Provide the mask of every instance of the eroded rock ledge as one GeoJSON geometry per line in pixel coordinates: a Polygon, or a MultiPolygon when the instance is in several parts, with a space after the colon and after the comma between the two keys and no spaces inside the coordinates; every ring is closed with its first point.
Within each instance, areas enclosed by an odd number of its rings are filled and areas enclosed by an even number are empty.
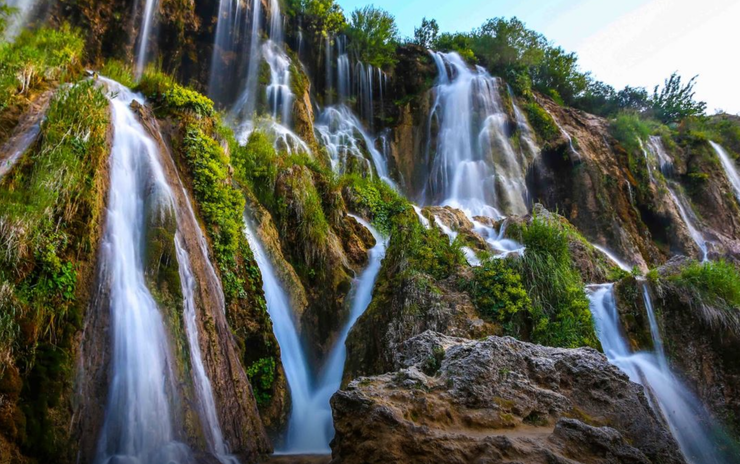
{"type": "Polygon", "coordinates": [[[592,349],[571,350],[548,348],[517,341],[511,338],[489,337],[479,342],[449,337],[433,332],[426,332],[402,344],[394,356],[397,372],[357,379],[331,399],[337,435],[332,443],[333,463],[489,463],[510,462],[533,463],[684,463],[677,444],[667,428],[651,409],[641,387],[631,382],[601,354],[592,349]]]}

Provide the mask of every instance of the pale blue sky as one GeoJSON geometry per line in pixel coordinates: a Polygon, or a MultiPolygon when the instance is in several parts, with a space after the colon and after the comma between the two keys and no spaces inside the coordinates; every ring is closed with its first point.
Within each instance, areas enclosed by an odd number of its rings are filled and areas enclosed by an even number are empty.
{"type": "Polygon", "coordinates": [[[591,71],[596,77],[618,88],[630,85],[652,88],[675,70],[687,78],[699,73],[697,97],[707,102],[709,111],[720,109],[733,113],[740,113],[740,61],[737,57],[740,41],[740,1],[736,0],[437,0],[337,0],[348,15],[354,8],[371,3],[390,12],[395,16],[402,36],[411,36],[423,17],[436,19],[442,31],[468,31],[480,25],[488,18],[500,16],[508,17],[515,16],[565,49],[578,53],[583,70],[591,71]]]}

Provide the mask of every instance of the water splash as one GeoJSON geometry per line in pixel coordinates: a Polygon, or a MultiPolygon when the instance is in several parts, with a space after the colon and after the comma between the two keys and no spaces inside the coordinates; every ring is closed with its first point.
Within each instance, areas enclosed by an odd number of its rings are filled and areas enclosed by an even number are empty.
{"type": "Polygon", "coordinates": [[[691,464],[729,464],[734,461],[731,456],[725,455],[724,445],[709,415],[698,400],[678,379],[669,367],[662,349],[662,343],[648,292],[644,290],[644,295],[656,352],[631,352],[623,333],[616,304],[613,284],[588,286],[587,292],[599,339],[609,361],[629,376],[630,380],[643,386],[653,409],[665,418],[685,457],[691,464]]]}
{"type": "Polygon", "coordinates": [[[710,141],[710,144],[718,156],[728,179],[733,188],[737,200],[740,201],[740,176],[738,173],[736,165],[722,146],[714,142],[710,141]]]}

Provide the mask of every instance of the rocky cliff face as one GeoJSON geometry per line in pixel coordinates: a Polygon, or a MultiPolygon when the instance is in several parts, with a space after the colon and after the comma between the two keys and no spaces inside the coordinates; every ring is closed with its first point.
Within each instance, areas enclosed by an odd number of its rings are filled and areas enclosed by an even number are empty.
{"type": "Polygon", "coordinates": [[[393,462],[424,463],[437,462],[444,455],[444,462],[457,463],[510,461],[540,463],[565,462],[600,463],[684,463],[667,428],[651,409],[640,387],[632,383],[600,354],[589,349],[569,350],[548,349],[505,338],[492,337],[476,342],[426,332],[399,345],[393,357],[396,372],[374,377],[357,379],[332,398],[337,435],[332,445],[334,463],[368,463],[393,462]]]}

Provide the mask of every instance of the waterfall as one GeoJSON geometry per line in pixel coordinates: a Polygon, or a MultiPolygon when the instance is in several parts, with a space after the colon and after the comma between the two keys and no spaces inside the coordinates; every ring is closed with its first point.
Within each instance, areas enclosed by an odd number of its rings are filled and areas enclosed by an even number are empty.
{"type": "Polygon", "coordinates": [[[175,237],[175,242],[184,307],[184,319],[193,374],[193,379],[197,397],[201,400],[201,408],[200,415],[204,431],[211,451],[222,464],[238,464],[237,459],[229,455],[228,447],[225,442],[216,411],[216,406],[211,383],[206,372],[202,357],[199,341],[195,300],[196,282],[190,266],[190,257],[181,242],[181,238],[178,233],[175,237]]]}
{"type": "Polygon", "coordinates": [[[10,41],[16,37],[28,23],[32,16],[35,8],[39,2],[39,0],[6,0],[4,3],[9,7],[16,10],[14,15],[9,18],[4,35],[5,41],[10,41]]]}
{"type": "MultiPolygon", "coordinates": [[[[449,239],[451,244],[455,241],[459,233],[455,231],[441,220],[438,216],[434,215],[434,221],[436,225],[449,239]]],[[[470,266],[477,267],[482,264],[476,253],[470,247],[466,246],[462,246],[461,249],[466,260],[470,266]]]]}
{"type": "Polygon", "coordinates": [[[325,108],[320,115],[315,125],[315,130],[319,140],[329,153],[333,169],[337,172],[345,172],[350,156],[369,166],[371,162],[377,176],[393,187],[396,186],[390,178],[385,155],[376,148],[376,143],[366,131],[361,122],[346,105],[341,104],[336,107],[332,106],[325,108]],[[365,154],[369,155],[369,161],[365,154]]]}
{"type": "MultiPolygon", "coordinates": [[[[135,70],[137,78],[141,76],[147,63],[148,55],[148,49],[150,38],[154,24],[156,12],[159,6],[159,0],[145,0],[145,4],[138,40],[139,40],[139,44],[136,55],[136,66],[135,70]]],[[[138,1],[135,3],[138,5],[138,1]]]]}
{"type": "Polygon", "coordinates": [[[360,218],[354,218],[371,231],[377,243],[369,252],[370,264],[355,283],[349,319],[344,325],[322,371],[316,376],[311,373],[300,337],[296,328],[288,296],[281,285],[250,218],[245,213],[245,233],[263,277],[263,286],[276,337],[281,348],[281,359],[286,375],[291,395],[292,405],[285,444],[280,454],[324,454],[330,451],[329,445],[334,432],[329,399],[340,388],[346,356],[345,343],[351,328],[368,307],[372,298],[372,290],[381,266],[387,243],[372,227],[360,218]]]}
{"type": "Polygon", "coordinates": [[[710,144],[718,156],[728,179],[733,188],[737,200],[740,201],[740,176],[738,173],[736,165],[724,148],[715,142],[710,141],[710,144]]]}
{"type": "Polygon", "coordinates": [[[224,103],[231,95],[231,79],[225,79],[226,75],[236,80],[241,74],[240,64],[244,61],[241,56],[242,49],[247,45],[243,43],[248,40],[246,28],[249,24],[248,18],[249,10],[243,7],[243,0],[219,0],[218,13],[215,33],[208,87],[208,94],[213,100],[224,103]]]}
{"type": "Polygon", "coordinates": [[[157,156],[157,147],[128,106],[138,97],[127,89],[111,81],[101,79],[117,96],[111,100],[114,135],[110,166],[111,175],[107,217],[101,252],[102,270],[101,281],[110,284],[109,296],[112,348],[111,378],[104,423],[100,435],[95,463],[102,464],[134,461],[144,464],[167,462],[185,463],[193,460],[188,446],[176,441],[177,435],[172,423],[171,400],[174,382],[172,367],[174,362],[167,344],[168,337],[161,314],[145,282],[143,258],[148,205],[152,214],[167,215],[173,212],[172,196],[157,156]]]}
{"type": "Polygon", "coordinates": [[[656,352],[631,352],[619,320],[613,284],[589,286],[587,290],[598,336],[605,354],[611,363],[627,374],[630,380],[643,386],[653,409],[664,417],[687,460],[693,464],[729,464],[734,461],[731,457],[724,455],[722,440],[717,426],[712,424],[710,416],[695,396],[679,381],[666,362],[649,292],[645,288],[643,292],[656,352]]]}
{"type": "Polygon", "coordinates": [[[632,266],[618,258],[614,253],[606,248],[596,244],[591,244],[595,249],[599,251],[606,256],[609,260],[615,264],[622,270],[629,273],[632,271],[632,266]]]}
{"type": "MultiPolygon", "coordinates": [[[[174,214],[179,228],[181,218],[177,215],[173,193],[165,177],[157,144],[139,122],[129,106],[134,100],[143,103],[142,98],[114,81],[100,78],[111,94],[114,134],[111,162],[111,182],[106,232],[103,245],[104,281],[110,282],[110,306],[113,336],[112,376],[104,425],[101,432],[96,462],[108,464],[134,459],[143,464],[164,462],[189,463],[194,461],[187,446],[176,441],[178,435],[170,409],[177,389],[173,370],[174,360],[167,345],[168,338],[160,312],[145,282],[143,260],[147,219],[157,214],[162,219],[174,214]]],[[[231,457],[219,423],[213,390],[205,368],[199,340],[195,296],[197,285],[183,238],[178,231],[174,239],[183,299],[183,316],[189,350],[195,396],[199,406],[199,415],[210,452],[223,464],[238,464],[237,458],[231,457]]],[[[197,231],[197,251],[202,253],[209,276],[216,290],[215,298],[223,311],[224,301],[219,279],[208,257],[207,245],[179,176],[177,180],[186,201],[185,218],[197,231]]]]}
{"type": "MultiPolygon", "coordinates": [[[[690,235],[701,251],[703,261],[708,261],[708,243],[704,236],[697,226],[697,220],[692,208],[688,200],[683,193],[680,186],[672,179],[673,167],[673,163],[670,157],[666,152],[660,137],[654,136],[649,138],[648,147],[649,151],[655,155],[659,161],[661,170],[666,181],[666,186],[670,196],[688,230],[690,235]]],[[[647,151],[640,140],[644,153],[651,182],[655,183],[655,179],[651,172],[652,164],[647,151]]]]}
{"type": "Polygon", "coordinates": [[[436,147],[427,155],[433,166],[423,193],[424,203],[448,205],[463,210],[470,216],[501,217],[503,211],[514,214],[526,214],[527,189],[524,174],[525,159],[512,146],[508,137],[508,117],[503,106],[499,79],[491,77],[481,66],[471,70],[457,53],[433,53],[432,55],[437,66],[439,75],[435,90],[435,101],[430,115],[428,140],[434,140],[432,132],[435,121],[439,126],[436,147]],[[499,200],[496,188],[505,197],[499,200]]]}
{"type": "Polygon", "coordinates": [[[244,87],[231,111],[231,118],[235,120],[239,126],[238,134],[251,131],[251,124],[256,106],[257,90],[259,82],[259,66],[261,62],[260,48],[261,12],[262,0],[252,0],[251,11],[252,15],[251,20],[250,45],[248,59],[248,65],[246,81],[244,87]]]}

